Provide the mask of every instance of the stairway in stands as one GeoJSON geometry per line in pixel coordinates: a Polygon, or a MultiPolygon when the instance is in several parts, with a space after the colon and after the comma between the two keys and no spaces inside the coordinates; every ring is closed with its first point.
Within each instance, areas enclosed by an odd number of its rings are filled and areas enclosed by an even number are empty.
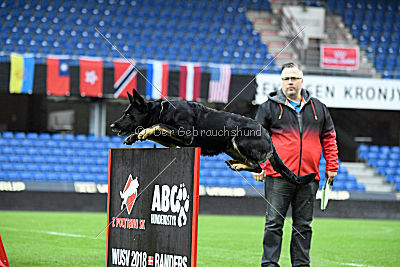
{"type": "Polygon", "coordinates": [[[267,62],[264,64],[269,64],[272,59],[276,66],[280,66],[285,63],[293,60],[297,61],[298,56],[290,45],[287,46],[291,39],[285,36],[281,32],[281,9],[284,4],[295,4],[298,2],[295,0],[291,0],[289,1],[271,1],[271,10],[266,11],[258,10],[251,10],[245,13],[248,20],[252,21],[254,29],[260,33],[260,37],[261,41],[267,45],[269,54],[274,57],[267,58],[267,62]]]}
{"type": "Polygon", "coordinates": [[[356,175],[358,179],[365,181],[367,191],[380,192],[385,192],[400,191],[400,146],[374,145],[360,145],[357,150],[360,163],[353,163],[349,164],[349,168],[356,175]]]}
{"type": "Polygon", "coordinates": [[[387,183],[385,176],[378,174],[376,169],[370,166],[366,163],[360,162],[342,162],[342,166],[347,168],[349,174],[356,176],[357,182],[364,184],[366,192],[375,192],[386,193],[393,192],[394,190],[393,184],[387,183]]]}

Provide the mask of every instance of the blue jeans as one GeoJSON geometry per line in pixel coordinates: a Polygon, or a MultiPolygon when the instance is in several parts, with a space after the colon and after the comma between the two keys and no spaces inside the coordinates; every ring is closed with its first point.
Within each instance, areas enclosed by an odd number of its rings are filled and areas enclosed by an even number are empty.
{"type": "Polygon", "coordinates": [[[266,219],[264,235],[263,246],[262,266],[279,266],[278,262],[280,257],[282,241],[282,230],[284,223],[283,215],[285,218],[290,204],[292,207],[292,216],[293,224],[290,248],[291,266],[310,266],[310,250],[312,230],[310,225],[313,219],[314,203],[319,184],[317,180],[304,185],[296,185],[283,178],[274,178],[266,176],[265,179],[265,195],[268,202],[266,213],[266,219]]]}

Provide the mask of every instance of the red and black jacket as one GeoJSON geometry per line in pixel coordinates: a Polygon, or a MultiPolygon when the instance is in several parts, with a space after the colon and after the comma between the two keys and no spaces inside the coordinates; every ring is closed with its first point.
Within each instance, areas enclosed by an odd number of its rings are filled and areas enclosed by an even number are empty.
{"type": "MultiPolygon", "coordinates": [[[[279,156],[288,168],[297,175],[302,176],[311,173],[318,173],[315,179],[320,180],[319,171],[319,164],[321,156],[321,148],[326,162],[326,167],[325,171],[338,171],[338,152],[336,140],[336,134],[332,119],[326,106],[316,98],[311,97],[309,91],[302,89],[302,101],[299,115],[288,102],[286,97],[281,90],[269,94],[267,101],[260,105],[255,119],[268,131],[279,156]]],[[[279,173],[275,172],[269,162],[260,163],[267,176],[277,177],[281,176],[279,173]]]]}

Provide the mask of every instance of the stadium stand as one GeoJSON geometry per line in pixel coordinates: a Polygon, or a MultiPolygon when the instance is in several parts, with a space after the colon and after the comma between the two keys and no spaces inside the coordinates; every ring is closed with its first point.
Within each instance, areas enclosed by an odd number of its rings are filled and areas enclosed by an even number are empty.
{"type": "MultiPolygon", "coordinates": [[[[121,138],[117,136],[107,136],[99,137],[82,135],[37,133],[3,132],[0,141],[0,181],[16,181],[42,183],[58,183],[91,182],[102,184],[108,183],[108,148],[122,148],[131,147],[123,144],[121,138]]],[[[231,171],[226,165],[224,161],[230,158],[225,153],[212,157],[201,157],[201,175],[200,184],[205,186],[226,187],[236,187],[249,188],[254,187],[258,190],[263,190],[263,183],[255,182],[250,172],[240,172],[240,174],[231,171]]],[[[365,187],[356,181],[355,177],[348,174],[346,167],[341,167],[334,185],[334,190],[365,191],[365,187]]],[[[146,141],[135,143],[133,147],[140,148],[163,147],[153,142],[146,141]]],[[[325,161],[322,157],[320,165],[320,171],[325,171],[325,161]]],[[[320,188],[324,185],[325,177],[321,172],[321,179],[320,188]]]]}
{"type": "MultiPolygon", "coordinates": [[[[9,53],[14,52],[24,53],[29,52],[36,55],[38,63],[44,63],[46,54],[64,54],[76,56],[97,56],[107,59],[121,57],[100,35],[96,28],[114,43],[125,56],[137,59],[159,59],[157,60],[224,63],[234,65],[233,73],[252,74],[273,57],[266,44],[262,40],[252,21],[245,16],[248,10],[271,10],[271,2],[266,0],[224,1],[156,1],[152,2],[122,1],[99,1],[87,2],[49,1],[45,3],[38,1],[3,1],[0,6],[0,13],[2,29],[0,36],[0,61],[9,61],[9,53]]],[[[301,1],[297,3],[312,6],[327,6],[331,13],[341,14],[344,24],[350,28],[351,32],[383,78],[400,78],[400,26],[393,22],[400,12],[396,0],[375,1],[359,0],[346,1],[342,0],[338,1],[330,0],[326,2],[316,1],[301,1]]],[[[273,61],[266,71],[273,72],[274,65],[273,61]]]]}
{"type": "Polygon", "coordinates": [[[2,53],[1,61],[9,61],[8,53],[13,52],[29,52],[35,54],[39,63],[44,62],[46,54],[64,54],[78,56],[96,56],[106,58],[116,58],[121,57],[100,35],[96,28],[107,38],[111,40],[125,56],[137,59],[153,59],[175,61],[205,62],[254,65],[259,66],[265,63],[266,59],[271,58],[265,43],[261,42],[259,33],[254,29],[251,21],[247,19],[245,14],[247,10],[270,10],[269,1],[264,0],[228,1],[118,1],[107,1],[99,0],[89,2],[49,1],[45,3],[38,1],[2,1],[0,12],[2,31],[0,37],[0,45],[2,53]]]}
{"type": "Polygon", "coordinates": [[[400,147],[396,146],[388,147],[390,146],[367,145],[362,145],[358,147],[358,154],[360,159],[368,163],[372,167],[374,167],[379,175],[385,176],[385,180],[393,185],[396,191],[400,191],[400,147]]]}

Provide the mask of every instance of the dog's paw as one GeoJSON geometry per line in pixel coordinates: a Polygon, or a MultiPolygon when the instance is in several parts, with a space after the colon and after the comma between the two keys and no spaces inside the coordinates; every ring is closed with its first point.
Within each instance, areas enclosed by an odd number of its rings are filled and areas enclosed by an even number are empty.
{"type": "Polygon", "coordinates": [[[142,140],[140,141],[146,140],[149,135],[147,129],[143,129],[143,130],[139,132],[138,137],[137,135],[138,140],[142,140]]]}
{"type": "Polygon", "coordinates": [[[132,145],[134,143],[138,140],[138,136],[136,134],[132,134],[126,138],[123,143],[126,145],[132,145]]]}
{"type": "Polygon", "coordinates": [[[233,165],[234,164],[240,163],[240,161],[236,160],[226,160],[225,163],[229,166],[233,165]]]}
{"type": "Polygon", "coordinates": [[[237,163],[239,164],[233,164],[232,166],[234,170],[239,171],[246,170],[248,166],[247,165],[242,163],[237,163]]]}
{"type": "Polygon", "coordinates": [[[247,168],[248,166],[246,164],[239,162],[241,161],[235,160],[229,160],[225,161],[225,162],[230,169],[236,171],[240,171],[247,168]]]}

